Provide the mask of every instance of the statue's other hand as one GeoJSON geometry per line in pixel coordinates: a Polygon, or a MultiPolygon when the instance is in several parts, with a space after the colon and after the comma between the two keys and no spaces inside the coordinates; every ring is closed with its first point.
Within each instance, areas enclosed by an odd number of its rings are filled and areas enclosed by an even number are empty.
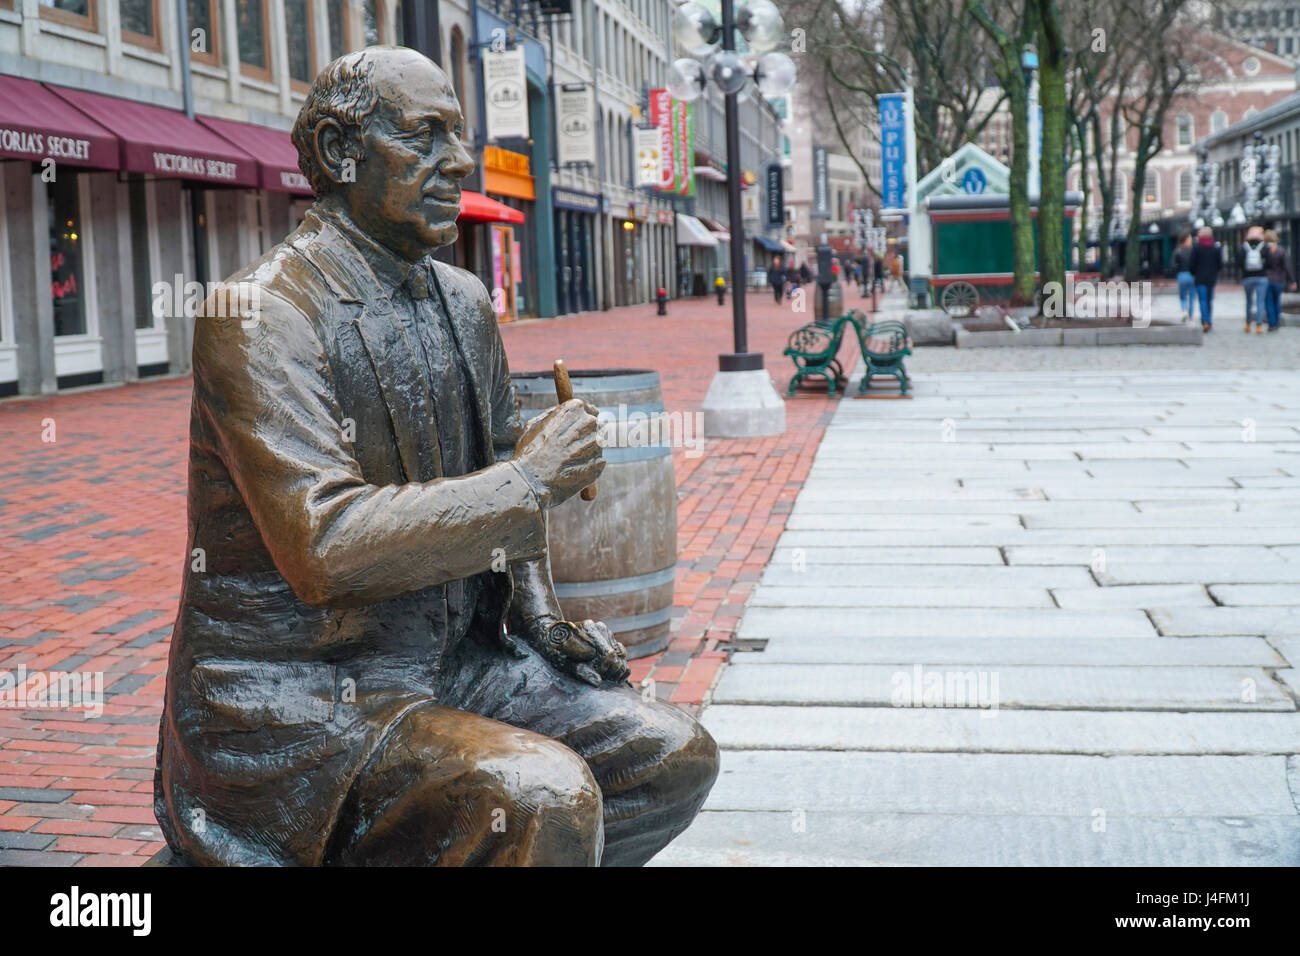
{"type": "Polygon", "coordinates": [[[602,682],[621,683],[626,681],[630,672],[626,659],[626,650],[622,644],[613,638],[609,628],[602,622],[587,620],[581,622],[541,620],[531,627],[530,642],[557,670],[575,677],[593,686],[599,686],[602,682]]]}

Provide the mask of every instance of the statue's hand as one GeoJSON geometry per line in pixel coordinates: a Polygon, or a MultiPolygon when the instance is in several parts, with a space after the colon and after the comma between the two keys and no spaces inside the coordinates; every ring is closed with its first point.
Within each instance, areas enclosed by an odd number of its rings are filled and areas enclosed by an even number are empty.
{"type": "Polygon", "coordinates": [[[630,672],[626,659],[626,650],[622,644],[614,639],[608,627],[602,622],[587,620],[580,622],[563,621],[552,618],[540,618],[527,625],[526,640],[556,669],[598,687],[604,681],[619,683],[626,681],[630,672]]]}

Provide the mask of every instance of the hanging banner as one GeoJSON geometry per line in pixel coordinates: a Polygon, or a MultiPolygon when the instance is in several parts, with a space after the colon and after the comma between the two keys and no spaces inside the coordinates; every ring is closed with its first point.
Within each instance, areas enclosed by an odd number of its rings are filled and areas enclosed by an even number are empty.
{"type": "Polygon", "coordinates": [[[687,196],[693,196],[695,179],[694,172],[694,115],[693,104],[682,103],[682,162],[683,180],[681,194],[687,196]]]}
{"type": "Polygon", "coordinates": [[[486,112],[487,138],[491,140],[506,137],[526,137],[530,135],[525,70],[525,56],[523,47],[501,51],[486,50],[483,54],[483,69],[486,112]]]}
{"type": "Polygon", "coordinates": [[[878,97],[879,121],[881,134],[882,188],[882,211],[902,212],[904,207],[905,161],[905,120],[903,94],[889,94],[878,97]]]}
{"type": "Polygon", "coordinates": [[[673,134],[673,119],[675,112],[673,99],[666,89],[655,89],[650,91],[650,121],[659,133],[660,155],[659,177],[655,188],[661,191],[673,191],[676,180],[676,155],[673,134]]]}
{"type": "Polygon", "coordinates": [[[655,127],[635,129],[636,167],[636,186],[641,187],[653,187],[659,184],[662,158],[661,153],[660,130],[655,127]]]}
{"type": "Polygon", "coordinates": [[[828,153],[826,147],[814,144],[813,153],[813,189],[812,204],[810,214],[812,218],[830,218],[829,180],[828,153]]]}
{"type": "Polygon", "coordinates": [[[558,162],[561,166],[580,164],[597,164],[597,151],[594,124],[594,99],[592,89],[584,84],[563,84],[557,95],[558,162]]]}
{"type": "Polygon", "coordinates": [[[765,224],[768,228],[776,228],[784,225],[785,219],[783,177],[783,168],[779,162],[771,162],[766,169],[765,194],[766,219],[765,224]]]}

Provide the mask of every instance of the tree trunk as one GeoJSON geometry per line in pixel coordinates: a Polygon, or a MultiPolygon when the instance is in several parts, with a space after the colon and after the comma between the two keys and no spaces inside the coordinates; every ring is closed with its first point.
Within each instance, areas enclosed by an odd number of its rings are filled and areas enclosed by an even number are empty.
{"type": "MultiPolygon", "coordinates": [[[[1088,172],[1087,130],[1084,124],[1078,123],[1075,127],[1078,143],[1078,152],[1080,173],[1079,188],[1083,197],[1078,216],[1078,232],[1076,269],[1085,270],[1088,260],[1088,234],[1090,223],[1089,206],[1091,198],[1091,191],[1088,172]]],[[[1072,164],[1074,158],[1072,153],[1072,164]]]]}
{"type": "Polygon", "coordinates": [[[1064,229],[1065,197],[1066,101],[1066,74],[1065,53],[1060,32],[1059,14],[1050,0],[1044,0],[1040,5],[1039,31],[1040,71],[1040,101],[1042,109],[1042,153],[1040,157],[1040,192],[1038,217],[1040,272],[1043,287],[1052,282],[1063,288],[1065,279],[1066,241],[1064,229]]]}
{"type": "Polygon", "coordinates": [[[1144,129],[1139,137],[1138,148],[1135,155],[1135,162],[1132,186],[1130,222],[1128,227],[1123,271],[1125,280],[1129,282],[1136,281],[1139,277],[1141,266],[1140,238],[1142,231],[1142,207],[1145,190],[1145,173],[1150,157],[1150,145],[1148,133],[1144,129]]]}
{"type": "Polygon", "coordinates": [[[1026,305],[1033,302],[1035,290],[1035,256],[1033,222],[1028,192],[1029,171],[1028,92],[1017,66],[1015,79],[1008,90],[1009,105],[1011,113],[1013,147],[1009,186],[1009,214],[1013,248],[1013,273],[1012,305],[1026,305]]]}

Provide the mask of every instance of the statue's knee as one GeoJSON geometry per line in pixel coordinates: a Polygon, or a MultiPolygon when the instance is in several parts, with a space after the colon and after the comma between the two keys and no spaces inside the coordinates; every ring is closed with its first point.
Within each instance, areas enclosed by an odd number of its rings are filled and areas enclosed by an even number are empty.
{"type": "Polygon", "coordinates": [[[698,721],[684,712],[678,711],[680,718],[675,725],[673,757],[669,760],[678,766],[701,798],[710,790],[719,773],[719,750],[714,738],[698,721]]]}
{"type": "Polygon", "coordinates": [[[577,754],[560,743],[530,733],[519,746],[502,753],[493,753],[480,759],[478,769],[484,780],[485,799],[492,800],[511,817],[523,816],[565,818],[585,831],[598,829],[602,813],[601,791],[585,761],[577,754]]]}

